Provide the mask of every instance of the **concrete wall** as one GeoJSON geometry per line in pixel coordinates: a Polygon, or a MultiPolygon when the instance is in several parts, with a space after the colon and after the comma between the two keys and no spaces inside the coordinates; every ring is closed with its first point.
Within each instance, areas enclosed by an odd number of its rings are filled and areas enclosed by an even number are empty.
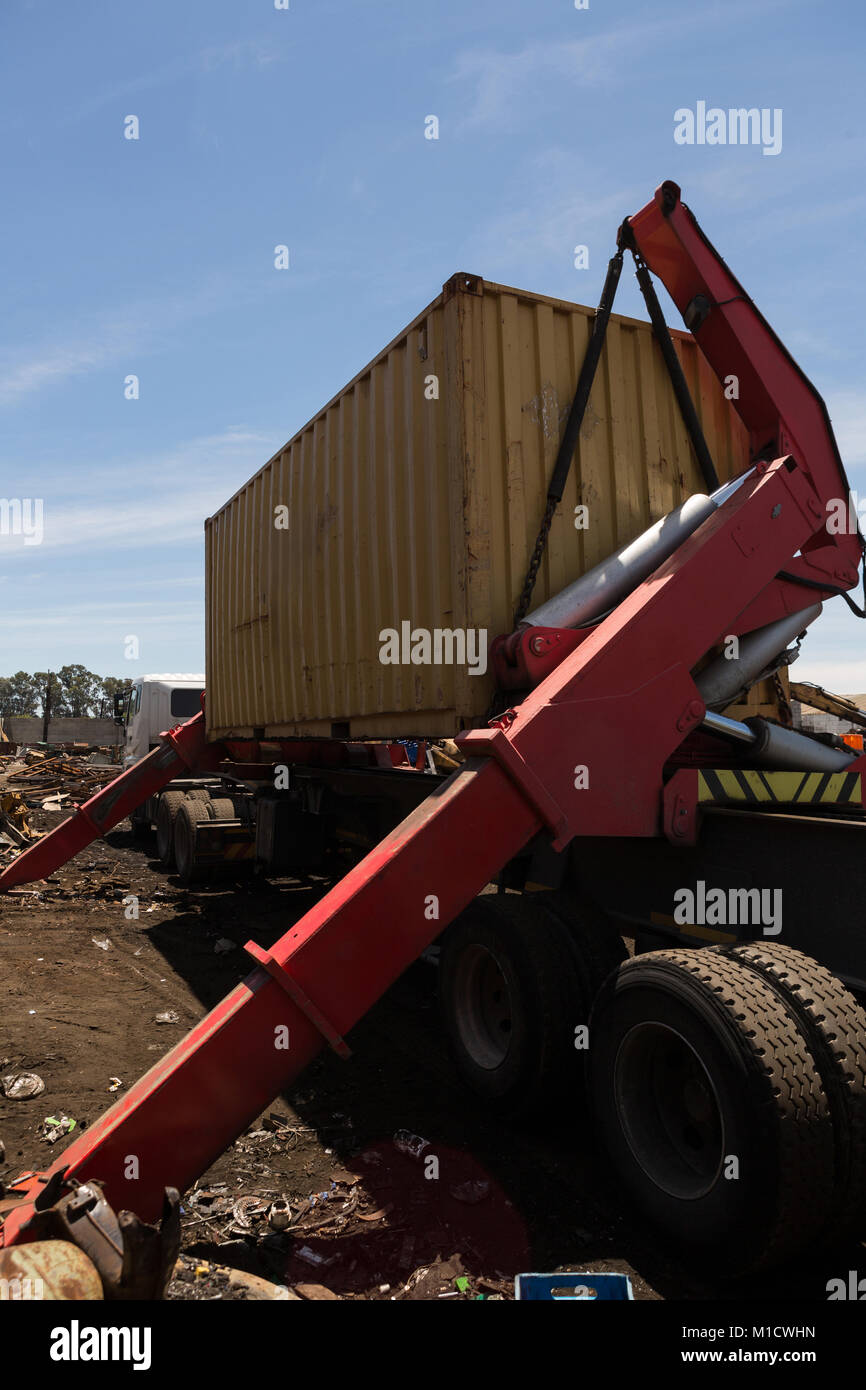
{"type": "MultiPolygon", "coordinates": [[[[48,737],[49,744],[78,742],[102,746],[114,746],[122,741],[122,729],[110,719],[79,717],[69,717],[49,720],[48,737]]],[[[3,729],[10,740],[20,744],[41,742],[43,737],[43,720],[39,717],[8,717],[3,720],[3,729]]]]}
{"type": "Polygon", "coordinates": [[[829,733],[839,736],[851,732],[863,732],[863,730],[849,719],[840,718],[828,712],[816,710],[795,700],[791,701],[794,727],[809,733],[829,733]]]}

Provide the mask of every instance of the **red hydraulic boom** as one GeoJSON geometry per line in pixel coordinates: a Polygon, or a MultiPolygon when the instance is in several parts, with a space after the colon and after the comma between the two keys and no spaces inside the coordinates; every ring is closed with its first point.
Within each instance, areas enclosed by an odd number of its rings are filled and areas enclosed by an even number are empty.
{"type": "MultiPolygon", "coordinates": [[[[95,1124],[69,1145],[46,1174],[25,1175],[16,1186],[22,1202],[7,1215],[1,1238],[8,1245],[34,1238],[40,1213],[60,1178],[100,1182],[111,1207],[129,1209],[148,1222],[159,1217],[166,1187],[186,1189],[326,1044],[345,1055],[347,1033],[398,976],[536,834],[546,831],[558,849],[578,835],[655,837],[663,833],[664,766],[707,712],[691,672],[723,634],[746,632],[855,585],[861,553],[860,536],[827,534],[827,503],[849,492],[823,404],[681,203],[677,186],[667,183],[620,233],[666,285],[718,375],[739,378],[738,409],[751,432],[757,466],[717,510],[651,575],[571,649],[517,709],[459,739],[468,760],[267,951],[249,942],[253,971],[95,1124]]],[[[166,736],[166,745],[100,793],[73,817],[74,839],[48,836],[0,877],[2,888],[44,872],[114,824],[179,770],[208,758],[201,716],[166,736]]],[[[850,765],[863,772],[866,757],[850,765]]]]}

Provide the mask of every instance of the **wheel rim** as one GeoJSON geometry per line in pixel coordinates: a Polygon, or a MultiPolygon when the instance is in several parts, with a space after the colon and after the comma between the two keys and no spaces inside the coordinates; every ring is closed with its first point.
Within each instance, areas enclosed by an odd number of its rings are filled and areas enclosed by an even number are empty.
{"type": "Polygon", "coordinates": [[[502,1064],[508,1054],[512,1033],[512,1001],[506,978],[495,956],[484,946],[475,943],[463,952],[457,969],[454,992],[457,1028],[464,1049],[476,1065],[486,1070],[494,1070],[502,1064]]]}
{"type": "Polygon", "coordinates": [[[621,1041],[616,1057],[614,1090],[621,1127],[635,1159],[648,1178],[669,1195],[685,1200],[697,1200],[713,1189],[721,1171],[725,1148],[725,1127],[716,1089],[707,1069],[690,1043],[677,1031],[656,1021],[635,1025],[621,1041]]]}

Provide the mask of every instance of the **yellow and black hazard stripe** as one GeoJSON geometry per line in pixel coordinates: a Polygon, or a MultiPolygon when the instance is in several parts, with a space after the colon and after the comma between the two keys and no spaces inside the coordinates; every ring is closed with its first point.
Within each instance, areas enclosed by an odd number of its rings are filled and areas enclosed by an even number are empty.
{"type": "Polygon", "coordinates": [[[698,772],[698,803],[734,803],[802,805],[822,803],[863,807],[861,774],[851,772],[792,772],[733,769],[703,769],[698,772]]]}

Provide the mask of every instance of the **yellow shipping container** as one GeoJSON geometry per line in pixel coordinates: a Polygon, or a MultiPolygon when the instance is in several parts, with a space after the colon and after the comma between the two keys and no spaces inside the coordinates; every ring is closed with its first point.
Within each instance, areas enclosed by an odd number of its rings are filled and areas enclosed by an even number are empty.
{"type": "MultiPolygon", "coordinates": [[[[381,659],[387,631],[485,633],[484,644],[512,628],[512,618],[545,504],[547,487],[590,333],[594,310],[459,274],[447,283],[438,297],[206,523],[208,725],[210,738],[265,736],[373,736],[448,735],[483,720],[494,687],[489,666],[450,663],[447,638],[438,664],[389,664],[381,659]]],[[[705,490],[651,325],[613,314],[562,504],[557,509],[533,597],[534,608],[692,494],[705,490]]],[[[689,334],[672,333],[719,477],[723,482],[749,463],[746,431],[689,334]]]]}

